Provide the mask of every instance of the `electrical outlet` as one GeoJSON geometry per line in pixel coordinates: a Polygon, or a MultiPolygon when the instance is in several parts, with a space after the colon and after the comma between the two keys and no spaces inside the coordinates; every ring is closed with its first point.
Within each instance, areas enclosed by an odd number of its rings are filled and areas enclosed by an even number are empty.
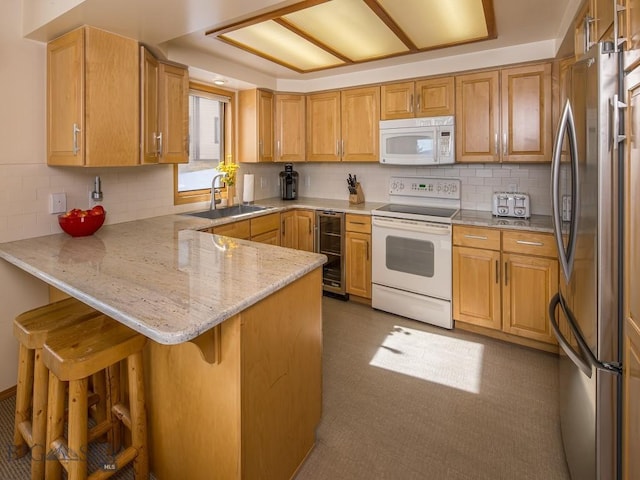
{"type": "Polygon", "coordinates": [[[49,197],[49,212],[52,214],[59,213],[63,213],[67,211],[66,202],[66,193],[52,193],[49,197]]]}

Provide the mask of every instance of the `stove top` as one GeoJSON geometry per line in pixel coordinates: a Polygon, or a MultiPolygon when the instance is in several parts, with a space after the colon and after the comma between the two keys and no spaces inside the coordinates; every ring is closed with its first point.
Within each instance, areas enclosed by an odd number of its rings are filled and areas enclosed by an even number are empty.
{"type": "Polygon", "coordinates": [[[418,177],[390,177],[390,203],[372,211],[372,215],[397,218],[427,221],[442,223],[451,223],[451,219],[456,215],[460,208],[460,181],[456,179],[445,179],[418,177]]]}

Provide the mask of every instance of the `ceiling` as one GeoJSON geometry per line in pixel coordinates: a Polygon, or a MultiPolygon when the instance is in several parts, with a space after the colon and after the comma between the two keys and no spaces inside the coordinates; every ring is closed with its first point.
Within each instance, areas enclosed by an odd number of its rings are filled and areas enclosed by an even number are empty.
{"type": "MultiPolygon", "coordinates": [[[[471,43],[305,73],[298,72],[228,44],[205,33],[297,4],[299,0],[59,0],[45,3],[40,0],[23,0],[23,30],[25,37],[41,41],[48,41],[77,26],[87,24],[135,38],[146,44],[156,46],[172,59],[190,65],[197,79],[210,81],[215,77],[227,77],[233,89],[249,84],[262,86],[275,80],[303,81],[328,79],[337,75],[357,74],[366,76],[367,71],[389,69],[405,70],[418,62],[442,61],[451,58],[461,58],[462,65],[474,55],[505,51],[500,49],[521,46],[519,52],[537,51],[538,58],[554,57],[559,49],[583,0],[493,0],[497,38],[471,43]],[[42,5],[55,5],[55,9],[42,5]]],[[[487,62],[497,65],[532,59],[512,60],[489,55],[487,62]]],[[[471,61],[468,68],[478,68],[471,61]]]]}

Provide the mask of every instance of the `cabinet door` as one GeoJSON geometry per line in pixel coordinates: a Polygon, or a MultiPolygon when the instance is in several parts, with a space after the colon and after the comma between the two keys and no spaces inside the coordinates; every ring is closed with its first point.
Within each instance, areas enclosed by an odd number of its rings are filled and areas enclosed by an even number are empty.
{"type": "Polygon", "coordinates": [[[506,69],[501,71],[502,117],[501,148],[503,162],[550,162],[552,146],[551,115],[552,98],[551,93],[551,63],[506,69]]]}
{"type": "Polygon", "coordinates": [[[593,10],[595,21],[593,36],[594,41],[605,40],[605,35],[613,25],[614,11],[614,3],[624,3],[617,0],[592,0],[593,4],[593,10]]]}
{"type": "Polygon", "coordinates": [[[214,227],[213,232],[214,234],[226,236],[241,239],[250,240],[250,222],[251,221],[247,220],[242,221],[234,222],[214,227]]]}
{"type": "Polygon", "coordinates": [[[158,163],[188,163],[188,147],[189,125],[188,96],[189,88],[188,69],[168,64],[160,63],[159,72],[159,129],[161,134],[158,163]]]}
{"type": "Polygon", "coordinates": [[[640,0],[626,0],[625,23],[625,34],[627,41],[624,47],[624,63],[625,69],[629,69],[640,62],[640,0]]]}
{"type": "Polygon", "coordinates": [[[280,245],[280,230],[272,230],[274,231],[267,232],[251,237],[251,241],[267,244],[276,245],[280,245]]]}
{"type": "Polygon", "coordinates": [[[84,140],[85,130],[83,110],[84,86],[84,28],[73,31],[47,44],[47,160],[49,165],[84,165],[84,140]]]}
{"type": "Polygon", "coordinates": [[[346,289],[347,293],[359,296],[365,298],[371,298],[371,236],[367,234],[352,232],[346,232],[346,289]]]}
{"type": "Polygon", "coordinates": [[[441,78],[427,79],[415,82],[416,100],[416,116],[421,117],[430,116],[455,115],[455,84],[454,77],[439,77],[441,78]]]}
{"type": "Polygon", "coordinates": [[[296,210],[297,237],[297,249],[313,252],[314,250],[314,238],[315,212],[311,210],[296,210]]]}
{"type": "Polygon", "coordinates": [[[158,113],[159,64],[156,58],[144,47],[140,47],[141,73],[141,163],[148,164],[158,163],[158,136],[159,132],[158,113]]]}
{"type": "Polygon", "coordinates": [[[455,320],[497,330],[501,330],[500,279],[500,252],[464,247],[453,247],[453,316],[455,320]]]}
{"type": "Polygon", "coordinates": [[[265,90],[258,90],[258,136],[259,162],[273,162],[274,158],[274,118],[273,93],[265,90]]]}
{"type": "Polygon", "coordinates": [[[499,162],[499,136],[500,122],[499,73],[495,71],[456,76],[456,161],[461,162],[499,162]]]}
{"type": "Polygon", "coordinates": [[[574,26],[574,52],[577,60],[592,47],[594,41],[595,29],[593,13],[593,0],[586,0],[581,10],[576,16],[576,20],[574,26]]]}
{"type": "Polygon", "coordinates": [[[340,148],[343,161],[367,162],[379,162],[379,143],[380,87],[368,87],[341,91],[341,143],[340,148]]]}
{"type": "Polygon", "coordinates": [[[282,213],[281,214],[281,246],[291,248],[298,248],[298,231],[296,217],[296,210],[292,210],[282,213]]]}
{"type": "Polygon", "coordinates": [[[308,161],[340,161],[340,141],[341,137],[340,130],[340,92],[335,91],[326,93],[315,94],[307,96],[307,120],[306,124],[307,132],[307,140],[306,144],[308,161]]]}
{"type": "Polygon", "coordinates": [[[275,97],[275,136],[276,140],[275,151],[275,161],[289,162],[305,161],[305,126],[306,122],[305,109],[305,104],[306,100],[304,95],[293,95],[277,94],[275,97]]]}
{"type": "Polygon", "coordinates": [[[395,83],[381,86],[381,120],[385,120],[403,118],[410,118],[414,116],[414,82],[404,82],[400,83],[395,83]]]}
{"type": "Polygon", "coordinates": [[[556,293],[558,286],[558,263],[556,259],[510,254],[503,254],[504,273],[503,310],[503,331],[523,337],[554,344],[556,341],[547,318],[547,308],[552,296],[556,293]]]}

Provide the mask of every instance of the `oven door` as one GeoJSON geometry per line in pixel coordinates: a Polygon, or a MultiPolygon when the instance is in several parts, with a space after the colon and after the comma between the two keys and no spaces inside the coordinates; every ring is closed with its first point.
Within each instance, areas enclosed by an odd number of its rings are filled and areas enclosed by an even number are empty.
{"type": "Polygon", "coordinates": [[[437,152],[437,127],[423,126],[418,127],[413,127],[382,129],[380,131],[380,163],[388,164],[407,165],[429,165],[438,163],[437,152]]]}
{"type": "Polygon", "coordinates": [[[418,221],[374,216],[372,220],[372,282],[376,284],[447,300],[451,299],[452,272],[451,261],[451,226],[418,221]]]}

